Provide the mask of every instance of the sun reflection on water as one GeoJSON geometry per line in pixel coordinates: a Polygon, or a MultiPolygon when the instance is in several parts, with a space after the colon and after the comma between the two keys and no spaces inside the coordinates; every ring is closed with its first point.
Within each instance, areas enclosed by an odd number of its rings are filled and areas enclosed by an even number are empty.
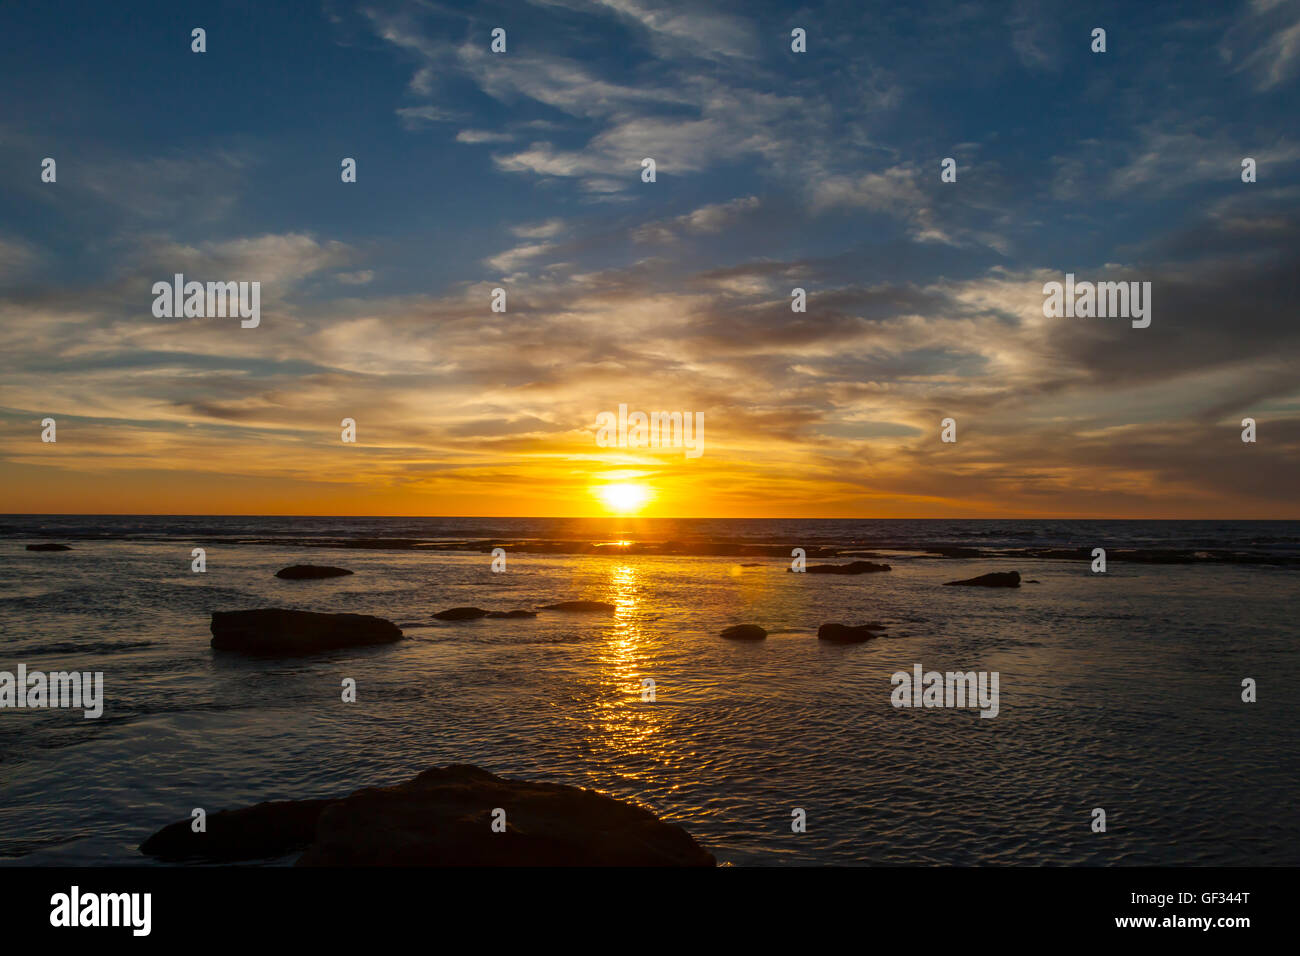
{"type": "Polygon", "coordinates": [[[598,657],[600,693],[594,716],[597,741],[615,761],[620,771],[629,778],[652,778],[654,768],[668,763],[660,740],[664,726],[662,706],[655,699],[658,690],[644,687],[643,680],[655,678],[645,668],[653,656],[652,633],[644,624],[645,610],[642,604],[642,584],[637,568],[630,564],[615,564],[609,570],[609,600],[615,607],[612,625],[598,657]]]}

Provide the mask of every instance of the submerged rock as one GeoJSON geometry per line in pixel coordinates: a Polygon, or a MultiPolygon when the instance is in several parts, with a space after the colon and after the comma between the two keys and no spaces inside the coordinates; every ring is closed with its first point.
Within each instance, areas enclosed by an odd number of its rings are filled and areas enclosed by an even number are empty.
{"type": "Polygon", "coordinates": [[[886,625],[873,622],[861,625],[848,625],[837,623],[823,623],[818,630],[818,638],[833,643],[858,643],[873,639],[879,636],[878,631],[886,629],[886,625]]]}
{"type": "Polygon", "coordinates": [[[615,605],[607,602],[584,600],[573,600],[550,605],[542,606],[541,610],[554,610],[578,612],[612,612],[616,610],[615,605]]]}
{"type": "Polygon", "coordinates": [[[723,638],[731,640],[753,641],[766,639],[767,631],[760,626],[749,624],[741,624],[729,627],[723,630],[720,635],[723,638]]]}
{"type": "Polygon", "coordinates": [[[485,616],[490,619],[506,619],[533,618],[537,617],[537,612],[523,609],[518,609],[509,611],[496,611],[490,612],[485,616]]]}
{"type": "Polygon", "coordinates": [[[167,860],[189,859],[226,862],[279,857],[301,848],[298,866],[713,866],[717,861],[682,828],[662,822],[648,810],[587,790],[569,786],[505,779],[468,764],[433,768],[398,786],[365,788],[337,800],[282,801],[209,816],[206,833],[193,833],[188,819],[167,826],[140,845],[145,854],[167,860]],[[505,810],[505,832],[495,832],[492,826],[495,809],[505,810]]]}
{"type": "Polygon", "coordinates": [[[845,565],[814,565],[806,567],[805,573],[818,574],[831,574],[852,575],[868,573],[886,572],[891,570],[891,566],[887,564],[879,564],[868,561],[855,561],[845,565]]]}
{"type": "Polygon", "coordinates": [[[70,546],[57,543],[40,543],[36,544],[30,544],[26,545],[26,551],[47,552],[54,552],[69,551],[73,549],[70,546]]]}
{"type": "Polygon", "coordinates": [[[489,611],[475,607],[457,607],[434,613],[433,618],[440,620],[449,620],[454,621],[473,620],[489,616],[489,611]]]}
{"type": "Polygon", "coordinates": [[[1016,571],[1008,572],[994,572],[963,580],[946,582],[944,586],[971,586],[994,587],[1019,587],[1021,582],[1020,574],[1016,571]]]}
{"type": "Polygon", "coordinates": [[[306,564],[287,567],[276,572],[275,577],[290,580],[318,579],[351,575],[354,571],[336,567],[306,564]]]}
{"type": "Polygon", "coordinates": [[[366,646],[395,642],[403,637],[402,631],[390,621],[374,616],[345,613],[333,614],[284,609],[256,609],[240,611],[213,612],[210,628],[213,636],[210,644],[214,649],[255,655],[288,656],[358,646],[366,646]]]}

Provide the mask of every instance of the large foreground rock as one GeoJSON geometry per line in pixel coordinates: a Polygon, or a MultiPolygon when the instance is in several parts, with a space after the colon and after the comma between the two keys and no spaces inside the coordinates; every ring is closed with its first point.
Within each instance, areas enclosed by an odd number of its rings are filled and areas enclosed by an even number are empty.
{"type": "Polygon", "coordinates": [[[286,567],[276,572],[275,577],[290,580],[298,580],[319,579],[351,575],[355,572],[348,569],[329,566],[320,566],[308,564],[286,567]]]}
{"type": "Polygon", "coordinates": [[[213,612],[210,628],[213,636],[210,644],[214,649],[254,655],[281,656],[305,654],[350,647],[374,645],[395,642],[403,637],[402,631],[392,622],[374,616],[344,613],[335,614],[283,609],[255,609],[246,611],[213,612]]]}
{"type": "Polygon", "coordinates": [[[193,833],[189,819],[170,824],[140,845],[143,853],[165,860],[233,861],[276,858],[302,848],[299,866],[713,866],[717,861],[682,828],[662,822],[647,810],[591,791],[570,786],[505,779],[468,764],[433,768],[398,786],[361,789],[339,800],[280,801],[208,816],[206,833],[193,833]],[[495,809],[505,811],[505,832],[492,830],[495,809]]]}
{"type": "Polygon", "coordinates": [[[1020,574],[1014,570],[1010,572],[994,572],[963,580],[946,582],[944,586],[970,586],[993,587],[1019,587],[1021,582],[1020,574]]]}
{"type": "Polygon", "coordinates": [[[839,623],[823,623],[818,630],[818,638],[829,642],[844,644],[865,642],[879,636],[878,631],[886,629],[886,625],[874,623],[859,625],[847,625],[839,623]]]}
{"type": "Polygon", "coordinates": [[[821,574],[856,575],[858,574],[886,572],[891,571],[891,566],[887,564],[879,564],[868,561],[854,561],[846,565],[812,565],[806,567],[805,573],[821,574]]]}
{"type": "Polygon", "coordinates": [[[323,810],[334,801],[326,799],[264,802],[251,807],[213,813],[206,818],[206,833],[195,833],[192,829],[193,819],[188,819],[168,825],[145,840],[139,848],[146,855],[168,862],[195,861],[228,863],[277,858],[300,851],[314,840],[317,822],[323,810]]]}

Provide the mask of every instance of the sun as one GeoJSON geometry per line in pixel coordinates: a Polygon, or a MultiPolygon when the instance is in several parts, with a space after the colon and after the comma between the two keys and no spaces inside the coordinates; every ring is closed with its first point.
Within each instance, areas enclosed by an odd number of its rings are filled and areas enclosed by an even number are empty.
{"type": "Polygon", "coordinates": [[[650,489],[643,485],[632,483],[617,483],[596,487],[594,491],[609,511],[620,514],[632,514],[642,509],[652,496],[650,489]]]}

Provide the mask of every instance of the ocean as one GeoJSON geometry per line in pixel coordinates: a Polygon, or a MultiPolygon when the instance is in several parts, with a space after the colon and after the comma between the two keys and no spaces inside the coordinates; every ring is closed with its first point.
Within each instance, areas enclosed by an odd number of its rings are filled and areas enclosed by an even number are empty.
{"type": "Polygon", "coordinates": [[[585,786],[639,803],[687,829],[723,863],[735,865],[1300,865],[1300,816],[1294,801],[1300,770],[1292,690],[1299,686],[1300,522],[745,520],[0,516],[0,669],[102,671],[103,716],[86,720],[80,710],[0,709],[0,861],[10,864],[153,864],[137,850],[147,835],[201,807],[210,813],[266,800],[341,795],[363,786],[401,782],[433,764],[473,763],[499,774],[585,786]],[[399,624],[408,638],[394,645],[290,659],[245,659],[209,647],[211,612],[269,606],[378,615],[399,624]],[[892,674],[923,670],[998,673],[1001,704],[992,720],[973,709],[894,707],[892,674]],[[439,622],[431,616],[446,607],[529,608],[575,598],[614,603],[609,616],[542,612],[536,619],[439,622]],[[808,550],[808,564],[887,561],[890,572],[850,576],[789,573],[793,548],[808,550]],[[817,639],[818,626],[830,622],[887,624],[878,640],[842,646],[817,639]],[[294,563],[342,565],[354,575],[318,581],[280,581],[273,572],[294,563]],[[942,586],[946,581],[1017,569],[1027,582],[1015,589],[942,586]],[[763,625],[766,641],[723,641],[718,632],[737,622],[763,625]],[[1107,549],[1105,574],[1069,550],[1107,549]],[[68,552],[27,552],[38,540],[70,544],[68,552]],[[506,547],[506,571],[492,571],[493,546],[506,547]],[[206,549],[206,572],[191,571],[193,548],[206,549]],[[344,679],[356,680],[357,702],[341,701],[344,679]],[[1242,702],[1245,678],[1257,682],[1257,701],[1242,702]],[[1105,810],[1106,832],[1093,832],[1095,809],[1105,810]],[[806,833],[791,829],[797,809],[806,815],[806,833]]]}

